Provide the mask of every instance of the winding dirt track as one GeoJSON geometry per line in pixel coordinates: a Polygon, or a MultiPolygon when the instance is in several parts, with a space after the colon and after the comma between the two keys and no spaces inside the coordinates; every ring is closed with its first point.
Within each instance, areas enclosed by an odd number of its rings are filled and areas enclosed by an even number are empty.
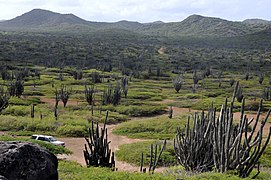
{"type": "MultiPolygon", "coordinates": [[[[59,158],[75,161],[82,165],[85,165],[85,163],[83,155],[83,151],[85,142],[84,138],[59,138],[59,140],[64,141],[66,145],[66,147],[72,151],[74,153],[71,155],[59,155],[59,158]]],[[[133,143],[136,142],[141,142],[146,140],[138,139],[132,139],[125,136],[116,135],[112,133],[113,129],[119,125],[107,125],[108,133],[109,140],[111,141],[110,146],[110,147],[114,152],[118,150],[120,145],[133,143]]],[[[139,167],[132,165],[128,163],[116,160],[116,167],[121,171],[130,171],[134,172],[135,171],[139,172],[139,167]]],[[[183,113],[188,113],[190,112],[193,113],[198,111],[187,108],[184,108],[172,107],[173,109],[173,116],[177,116],[183,113]]],[[[270,127],[270,123],[267,123],[264,129],[264,134],[267,135],[270,127]]],[[[255,119],[256,118],[256,114],[246,114],[249,119],[253,118],[255,119]]],[[[240,113],[238,112],[234,114],[234,119],[236,119],[240,118],[240,113]]],[[[143,119],[147,119],[151,117],[143,117],[141,118],[134,118],[131,120],[143,119]]],[[[166,169],[167,168],[157,168],[156,171],[160,172],[166,169]]],[[[259,119],[264,119],[266,115],[265,114],[261,114],[259,119]]],[[[48,103],[52,103],[52,100],[46,100],[42,102],[48,103]]],[[[76,105],[79,103],[75,101],[74,102],[69,104],[70,105],[76,105]]],[[[171,100],[165,100],[161,102],[166,104],[171,100]]],[[[259,122],[256,129],[259,130],[260,126],[260,122],[259,122]]]]}
{"type": "MultiPolygon", "coordinates": [[[[83,154],[84,145],[86,142],[84,138],[57,138],[60,140],[65,142],[67,148],[71,150],[74,153],[71,155],[59,155],[59,158],[63,158],[68,160],[72,160],[77,162],[81,164],[81,165],[85,165],[86,164],[84,159],[83,154]]],[[[127,138],[126,136],[122,136],[116,135],[112,133],[113,129],[117,125],[107,125],[108,133],[109,140],[111,141],[110,146],[110,147],[113,152],[117,151],[120,145],[124,144],[128,144],[143,141],[145,140],[127,138]]],[[[118,170],[125,171],[139,171],[139,167],[131,165],[131,164],[116,160],[116,166],[118,170]]]]}

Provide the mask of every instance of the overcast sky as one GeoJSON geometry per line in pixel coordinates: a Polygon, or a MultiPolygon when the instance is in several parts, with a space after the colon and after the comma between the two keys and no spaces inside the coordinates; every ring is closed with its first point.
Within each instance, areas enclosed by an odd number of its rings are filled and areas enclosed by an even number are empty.
{"type": "Polygon", "coordinates": [[[91,21],[97,21],[112,22],[124,20],[143,22],[151,22],[160,20],[165,22],[180,21],[193,14],[197,14],[205,16],[218,17],[229,20],[239,21],[250,18],[257,18],[271,20],[271,0],[0,0],[0,20],[6,20],[11,19],[24,13],[36,8],[44,9],[62,13],[72,13],[84,19],[91,21]]]}

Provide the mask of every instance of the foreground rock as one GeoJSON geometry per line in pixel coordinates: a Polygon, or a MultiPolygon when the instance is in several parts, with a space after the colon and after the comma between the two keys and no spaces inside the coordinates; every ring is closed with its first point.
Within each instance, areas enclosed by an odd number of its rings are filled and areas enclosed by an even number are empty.
{"type": "Polygon", "coordinates": [[[57,173],[58,162],[56,156],[47,150],[37,145],[31,143],[23,142],[0,142],[0,175],[1,175],[8,179],[13,180],[25,179],[30,180],[37,180],[35,179],[44,180],[48,179],[53,180],[58,179],[58,171],[57,173]]]}

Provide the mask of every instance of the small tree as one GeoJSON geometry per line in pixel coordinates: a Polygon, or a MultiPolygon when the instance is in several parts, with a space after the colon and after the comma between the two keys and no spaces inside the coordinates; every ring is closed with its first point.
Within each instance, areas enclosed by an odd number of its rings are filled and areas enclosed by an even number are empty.
{"type": "Polygon", "coordinates": [[[178,94],[184,82],[181,76],[179,76],[177,77],[173,80],[173,84],[174,88],[178,94]]]}
{"type": "Polygon", "coordinates": [[[14,82],[15,81],[10,82],[8,89],[9,91],[10,96],[15,96],[21,98],[19,97],[23,94],[24,90],[24,82],[21,80],[17,80],[14,82]]]}
{"type": "Polygon", "coordinates": [[[128,91],[128,80],[127,76],[123,76],[121,80],[121,84],[123,92],[125,97],[127,97],[128,91]]]}
{"type": "Polygon", "coordinates": [[[92,72],[91,76],[92,78],[92,82],[95,83],[101,83],[102,82],[100,74],[97,72],[92,72]]]}
{"type": "Polygon", "coordinates": [[[71,89],[67,88],[66,86],[62,86],[60,92],[60,98],[62,101],[65,108],[66,106],[66,105],[69,99],[71,93],[71,89]]]}
{"type": "Polygon", "coordinates": [[[235,79],[232,77],[231,76],[230,83],[231,88],[234,84],[235,82],[235,79]]]}
{"type": "Polygon", "coordinates": [[[242,102],[244,95],[243,97],[241,86],[240,88],[239,81],[237,81],[236,87],[237,85],[236,94],[235,95],[238,102],[242,102]]]}
{"type": "Polygon", "coordinates": [[[0,88],[0,114],[2,111],[3,110],[7,108],[9,104],[9,96],[7,92],[4,92],[4,89],[1,85],[0,88]]]}
{"type": "Polygon", "coordinates": [[[264,75],[261,73],[259,73],[259,84],[262,84],[264,79],[264,75]]]}

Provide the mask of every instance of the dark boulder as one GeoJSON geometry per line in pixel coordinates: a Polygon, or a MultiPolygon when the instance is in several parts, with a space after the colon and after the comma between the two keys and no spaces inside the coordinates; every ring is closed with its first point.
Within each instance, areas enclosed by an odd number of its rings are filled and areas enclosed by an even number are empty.
{"type": "Polygon", "coordinates": [[[0,180],[7,180],[4,176],[0,175],[0,180]]]}
{"type": "Polygon", "coordinates": [[[47,150],[37,145],[31,143],[23,142],[0,142],[0,174],[6,178],[12,180],[26,179],[27,180],[53,180],[58,179],[58,174],[57,170],[58,164],[57,157],[53,154],[47,150]]]}

